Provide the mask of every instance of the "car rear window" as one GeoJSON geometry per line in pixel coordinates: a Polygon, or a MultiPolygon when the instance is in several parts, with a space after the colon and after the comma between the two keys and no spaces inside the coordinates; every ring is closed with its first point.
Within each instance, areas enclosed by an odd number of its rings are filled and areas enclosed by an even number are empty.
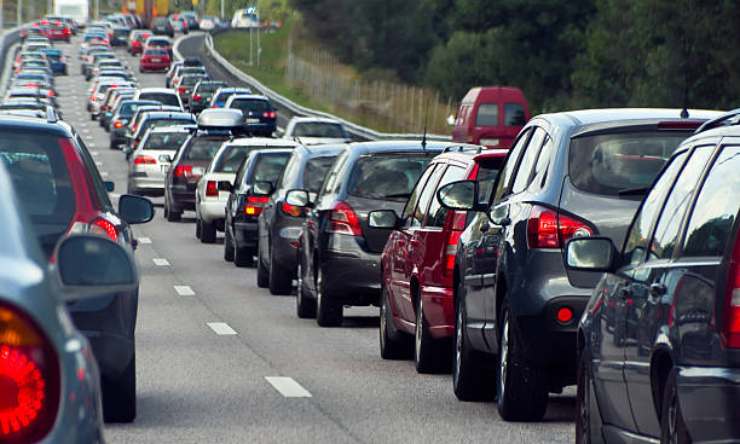
{"type": "Polygon", "coordinates": [[[201,83],[198,88],[198,91],[202,93],[203,92],[211,92],[215,91],[219,88],[224,86],[224,84],[220,83],[212,82],[208,82],[206,83],[201,83]]]}
{"type": "Polygon", "coordinates": [[[211,161],[226,138],[222,137],[195,137],[193,140],[188,151],[184,156],[186,160],[203,161],[211,161]]]}
{"type": "Polygon", "coordinates": [[[333,123],[315,122],[296,123],[292,136],[299,137],[337,138],[344,138],[345,134],[342,125],[333,123]]]}
{"type": "Polygon", "coordinates": [[[35,231],[48,254],[58,239],[66,230],[75,212],[75,198],[65,160],[57,137],[38,133],[28,133],[14,130],[4,132],[0,138],[0,160],[6,168],[12,180],[19,201],[29,215],[35,231]]]}
{"type": "Polygon", "coordinates": [[[291,156],[291,153],[266,153],[258,155],[253,171],[251,183],[262,181],[269,182],[275,185],[282,174],[291,156]]]}
{"type": "Polygon", "coordinates": [[[182,85],[189,86],[195,85],[197,83],[203,78],[199,76],[186,76],[184,77],[183,77],[180,84],[182,85]]]}
{"type": "Polygon", "coordinates": [[[498,116],[499,108],[498,104],[492,103],[494,104],[481,104],[478,109],[476,120],[476,126],[498,126],[498,116]]]}
{"type": "Polygon", "coordinates": [[[526,124],[526,116],[524,108],[521,104],[515,103],[506,103],[504,107],[504,112],[505,126],[510,127],[522,126],[526,124]]]}
{"type": "MultiPolygon", "coordinates": [[[[219,157],[214,160],[213,172],[217,172],[232,173],[237,171],[242,162],[249,154],[251,152],[258,149],[266,149],[264,145],[260,146],[228,145],[224,150],[219,157]]],[[[293,146],[273,146],[269,149],[284,149],[293,148],[293,146]]]]}
{"type": "Polygon", "coordinates": [[[167,50],[161,49],[148,49],[145,51],[145,55],[152,56],[167,56],[168,54],[167,50]]]}
{"type": "Polygon", "coordinates": [[[145,100],[151,100],[156,101],[164,105],[176,106],[179,107],[180,103],[176,94],[172,93],[157,93],[151,92],[149,93],[141,93],[138,99],[145,100]]]}
{"type": "Polygon", "coordinates": [[[181,125],[194,124],[194,121],[189,119],[181,119],[164,118],[160,119],[148,120],[143,123],[142,131],[151,128],[156,128],[161,127],[181,125]]]}
{"type": "Polygon", "coordinates": [[[174,132],[172,133],[154,133],[150,134],[143,146],[143,150],[177,150],[186,140],[190,134],[186,132],[174,132]]]}
{"type": "Polygon", "coordinates": [[[272,110],[270,103],[266,100],[254,99],[241,99],[239,100],[234,100],[230,105],[231,108],[238,109],[244,112],[252,111],[253,112],[263,112],[272,110]]]}
{"type": "Polygon", "coordinates": [[[166,47],[170,46],[170,42],[166,40],[152,40],[150,39],[147,43],[148,46],[157,47],[166,47]]]}
{"type": "Polygon", "coordinates": [[[336,156],[328,156],[311,159],[306,164],[303,175],[303,187],[310,192],[317,193],[319,192],[324,181],[336,158],[336,156]]]}
{"type": "Polygon", "coordinates": [[[353,196],[370,199],[404,202],[408,199],[417,181],[428,162],[432,159],[433,155],[401,154],[375,154],[371,156],[363,156],[357,161],[352,171],[348,186],[348,193],[353,196]]]}
{"type": "Polygon", "coordinates": [[[579,137],[572,140],[569,152],[569,174],[575,187],[583,191],[602,195],[617,196],[628,191],[649,187],[671,154],[690,133],[673,131],[669,132],[651,131],[653,132],[636,132],[579,137]]]}

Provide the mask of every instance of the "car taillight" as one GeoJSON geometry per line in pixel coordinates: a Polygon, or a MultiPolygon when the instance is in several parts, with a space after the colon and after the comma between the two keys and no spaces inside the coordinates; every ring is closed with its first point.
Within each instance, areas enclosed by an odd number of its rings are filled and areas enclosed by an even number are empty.
{"type": "Polygon", "coordinates": [[[54,97],[56,95],[54,91],[52,90],[48,90],[47,93],[47,97],[54,97]]]}
{"type": "Polygon", "coordinates": [[[444,253],[445,257],[445,266],[444,271],[447,273],[454,271],[458,242],[465,228],[466,212],[454,211],[451,214],[447,216],[449,221],[449,233],[444,253]]]}
{"type": "Polygon", "coordinates": [[[263,115],[264,118],[274,119],[277,117],[277,113],[274,111],[270,111],[268,112],[264,112],[263,115]]]}
{"type": "Polygon", "coordinates": [[[584,222],[571,217],[560,214],[553,210],[536,205],[532,207],[529,219],[527,223],[527,236],[529,248],[561,248],[570,238],[577,237],[590,236],[594,234],[593,229],[584,222]]]}
{"type": "Polygon", "coordinates": [[[721,337],[725,346],[729,348],[740,348],[740,235],[734,245],[733,252],[729,264],[727,278],[725,318],[724,328],[721,337]]]}
{"type": "Polygon", "coordinates": [[[269,197],[265,196],[248,196],[246,200],[246,204],[244,208],[244,215],[249,216],[255,217],[260,215],[265,204],[269,201],[269,197]]]}
{"type": "Polygon", "coordinates": [[[182,86],[181,86],[179,87],[178,88],[178,93],[182,94],[186,91],[186,87],[182,86]]]}
{"type": "Polygon", "coordinates": [[[119,120],[115,120],[117,121],[114,121],[113,126],[115,129],[119,129],[123,127],[123,122],[119,120]]]}
{"type": "Polygon", "coordinates": [[[116,241],[118,237],[118,233],[116,227],[112,223],[105,219],[101,218],[96,218],[89,226],[88,232],[101,235],[105,235],[113,241],[116,241]]]}
{"type": "Polygon", "coordinates": [[[206,186],[206,196],[209,197],[217,197],[219,196],[219,192],[217,186],[217,182],[215,181],[207,181],[206,186]]]}
{"type": "Polygon", "coordinates": [[[281,209],[283,213],[289,216],[294,217],[300,217],[304,214],[303,213],[302,207],[297,206],[286,203],[288,202],[283,202],[281,206],[281,209]]]}
{"type": "Polygon", "coordinates": [[[202,98],[202,96],[198,94],[196,94],[192,96],[192,99],[195,101],[200,101],[202,98]]]}
{"type": "Polygon", "coordinates": [[[139,165],[153,165],[157,163],[156,159],[150,156],[143,155],[139,155],[134,158],[134,164],[139,165]]]}
{"type": "Polygon", "coordinates": [[[350,205],[345,202],[339,201],[331,212],[330,219],[330,223],[327,232],[339,234],[346,234],[356,236],[362,236],[363,233],[359,218],[350,205]]]}
{"type": "Polygon", "coordinates": [[[190,165],[180,165],[176,166],[173,173],[175,177],[188,177],[192,176],[192,166],[190,165]]]}
{"type": "Polygon", "coordinates": [[[13,306],[0,302],[0,443],[16,443],[37,442],[47,435],[54,423],[57,415],[60,395],[60,379],[58,358],[45,335],[30,317],[13,306]]]}

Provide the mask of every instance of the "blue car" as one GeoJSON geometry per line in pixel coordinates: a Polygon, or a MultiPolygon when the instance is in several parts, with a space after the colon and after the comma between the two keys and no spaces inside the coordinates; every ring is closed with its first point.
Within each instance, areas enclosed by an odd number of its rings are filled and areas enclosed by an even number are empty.
{"type": "Polygon", "coordinates": [[[49,64],[53,73],[55,74],[68,75],[66,59],[63,53],[60,49],[49,48],[45,50],[49,63],[49,64]]]}

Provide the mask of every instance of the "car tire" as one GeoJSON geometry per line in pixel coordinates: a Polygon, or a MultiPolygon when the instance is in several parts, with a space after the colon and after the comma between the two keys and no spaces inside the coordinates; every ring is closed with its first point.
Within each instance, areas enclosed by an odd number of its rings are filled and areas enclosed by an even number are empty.
{"type": "Polygon", "coordinates": [[[182,212],[179,212],[174,210],[169,206],[165,203],[165,212],[166,220],[169,222],[177,222],[181,220],[182,212]]]}
{"type": "Polygon", "coordinates": [[[543,369],[529,364],[520,356],[519,346],[520,342],[519,334],[515,320],[510,314],[508,304],[504,303],[501,315],[501,325],[498,373],[497,407],[500,417],[506,421],[540,421],[544,416],[548,402],[547,375],[543,369]]]}
{"type": "Polygon", "coordinates": [[[322,327],[331,327],[340,326],[343,321],[343,305],[331,300],[332,299],[331,295],[327,294],[324,281],[323,272],[319,266],[316,282],[317,303],[317,324],[322,327]]]}
{"type": "Polygon", "coordinates": [[[235,248],[228,227],[225,227],[224,250],[224,259],[226,262],[230,262],[234,261],[235,257],[235,248]]]}
{"type": "Polygon", "coordinates": [[[124,423],[128,423],[133,422],[136,416],[136,376],[135,351],[130,362],[119,378],[114,381],[101,377],[103,396],[103,414],[105,422],[124,423]]]}
{"type": "Polygon", "coordinates": [[[207,222],[200,219],[200,239],[201,243],[211,244],[216,242],[217,234],[217,229],[215,224],[211,222],[207,222]]]}
{"type": "Polygon", "coordinates": [[[200,219],[196,218],[195,227],[195,235],[196,239],[200,240],[202,236],[201,235],[201,224],[200,219]]]}
{"type": "Polygon", "coordinates": [[[445,371],[449,368],[450,362],[450,354],[451,348],[448,341],[436,339],[431,336],[428,323],[424,315],[423,304],[423,299],[420,294],[417,299],[416,308],[416,324],[414,346],[414,359],[416,371],[421,374],[440,373],[445,371]]]}
{"type": "Polygon", "coordinates": [[[663,391],[663,395],[661,413],[661,443],[688,443],[692,442],[685,423],[678,398],[677,379],[678,370],[674,368],[669,374],[663,391]]]}
{"type": "Polygon", "coordinates": [[[392,320],[392,313],[389,304],[389,295],[386,287],[384,284],[381,288],[381,301],[379,313],[380,322],[379,333],[379,345],[381,358],[389,360],[410,359],[413,354],[413,344],[411,336],[398,330],[392,320]]]}
{"type": "Polygon", "coordinates": [[[459,283],[457,294],[456,314],[452,372],[453,390],[458,400],[463,401],[492,401],[495,397],[496,389],[495,378],[496,372],[493,365],[495,358],[473,349],[468,337],[467,323],[464,296],[462,298],[463,284],[459,283]]]}
{"type": "Polygon", "coordinates": [[[272,295],[289,295],[292,291],[292,274],[290,270],[276,262],[274,249],[273,250],[269,267],[269,289],[272,295]]]}
{"type": "Polygon", "coordinates": [[[603,443],[603,439],[601,436],[601,423],[600,414],[596,411],[595,402],[592,391],[591,357],[590,353],[585,348],[579,355],[577,374],[576,415],[576,444],[592,444],[603,443]]]}
{"type": "Polygon", "coordinates": [[[232,241],[234,252],[234,264],[238,267],[248,267],[254,265],[254,257],[255,253],[254,249],[250,248],[239,247],[232,241]]]}
{"type": "Polygon", "coordinates": [[[297,278],[296,301],[296,314],[298,318],[307,319],[315,318],[317,309],[316,304],[316,300],[311,298],[306,297],[307,291],[303,275],[303,267],[299,258],[297,265],[297,278]]]}
{"type": "Polygon", "coordinates": [[[258,242],[258,251],[257,258],[258,256],[257,265],[257,284],[259,288],[267,288],[269,285],[269,272],[262,259],[262,255],[259,246],[259,240],[258,242]]]}

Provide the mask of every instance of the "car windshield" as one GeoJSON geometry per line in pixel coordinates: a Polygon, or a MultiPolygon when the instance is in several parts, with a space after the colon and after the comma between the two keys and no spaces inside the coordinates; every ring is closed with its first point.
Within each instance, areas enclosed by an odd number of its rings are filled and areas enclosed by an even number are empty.
{"type": "Polygon", "coordinates": [[[221,83],[215,82],[202,82],[198,87],[198,91],[202,93],[210,93],[215,91],[219,88],[225,86],[221,83]]]}
{"type": "Polygon", "coordinates": [[[192,86],[199,82],[202,78],[201,76],[195,76],[189,75],[184,77],[183,77],[180,83],[181,86],[192,86]]]}
{"type": "Polygon", "coordinates": [[[211,161],[226,138],[224,137],[195,137],[191,143],[188,152],[184,155],[185,160],[204,161],[211,161]]]}
{"type": "Polygon", "coordinates": [[[569,151],[569,173],[571,181],[576,188],[587,192],[604,195],[617,196],[631,190],[637,190],[649,187],[673,152],[691,133],[683,131],[674,131],[668,132],[654,131],[652,132],[637,132],[579,137],[572,140],[569,151]]]}
{"type": "Polygon", "coordinates": [[[237,100],[234,100],[230,105],[231,108],[238,109],[244,112],[261,112],[270,111],[271,109],[270,103],[268,101],[259,99],[241,99],[237,100]]]}
{"type": "Polygon", "coordinates": [[[173,118],[160,118],[162,119],[146,120],[142,125],[141,131],[145,131],[146,129],[178,125],[183,125],[192,124],[195,122],[191,119],[173,118]]]}
{"type": "Polygon", "coordinates": [[[306,164],[303,174],[303,185],[309,192],[318,193],[331,167],[336,159],[336,156],[328,156],[310,159],[306,164]]]}
{"type": "Polygon", "coordinates": [[[144,92],[139,95],[139,99],[144,100],[150,100],[158,102],[164,105],[176,106],[179,107],[180,103],[176,94],[174,93],[152,92],[144,92]]]}
{"type": "Polygon", "coordinates": [[[352,172],[348,186],[348,193],[353,196],[370,199],[405,202],[410,195],[413,188],[426,165],[434,155],[402,154],[374,154],[364,156],[357,161],[352,172]]]}
{"type": "Polygon", "coordinates": [[[293,136],[298,137],[336,138],[346,138],[342,125],[340,124],[321,122],[305,122],[303,123],[297,123],[294,128],[293,136]]]}
{"type": "Polygon", "coordinates": [[[163,133],[151,133],[144,143],[143,150],[176,150],[186,141],[190,134],[186,132],[181,132],[163,133]]]}
{"type": "Polygon", "coordinates": [[[265,154],[260,154],[256,161],[253,171],[252,183],[262,181],[271,183],[275,185],[282,174],[290,158],[291,154],[289,153],[263,153],[265,154]]]}

